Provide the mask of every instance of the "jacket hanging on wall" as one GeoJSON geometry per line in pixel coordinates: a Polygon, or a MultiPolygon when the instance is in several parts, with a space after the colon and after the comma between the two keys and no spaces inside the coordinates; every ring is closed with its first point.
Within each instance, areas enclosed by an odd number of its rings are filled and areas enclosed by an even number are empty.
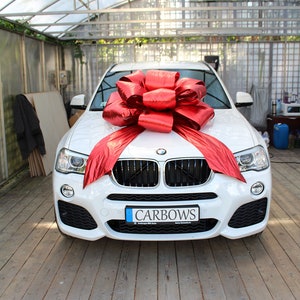
{"type": "Polygon", "coordinates": [[[22,156],[23,159],[27,159],[31,152],[36,148],[38,149],[41,155],[46,154],[45,144],[42,132],[40,127],[40,123],[35,111],[32,105],[24,95],[20,94],[16,96],[16,98],[13,109],[14,115],[14,123],[17,139],[22,156]]]}

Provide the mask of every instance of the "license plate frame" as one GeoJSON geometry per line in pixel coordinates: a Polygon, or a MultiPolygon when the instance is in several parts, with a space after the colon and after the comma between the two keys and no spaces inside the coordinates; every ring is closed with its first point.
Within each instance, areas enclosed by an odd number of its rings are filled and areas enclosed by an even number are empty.
{"type": "Polygon", "coordinates": [[[200,207],[197,205],[188,205],[184,206],[160,206],[156,207],[142,206],[125,206],[125,220],[127,224],[142,225],[149,225],[178,224],[192,224],[199,223],[200,219],[200,207]]]}

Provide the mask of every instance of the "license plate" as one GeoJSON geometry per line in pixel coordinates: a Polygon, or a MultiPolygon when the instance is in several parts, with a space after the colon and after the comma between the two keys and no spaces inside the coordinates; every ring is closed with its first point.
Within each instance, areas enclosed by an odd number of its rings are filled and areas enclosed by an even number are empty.
{"type": "Polygon", "coordinates": [[[185,207],[179,206],[181,207],[150,207],[152,208],[146,207],[126,207],[125,211],[126,221],[127,223],[140,224],[161,224],[165,223],[170,224],[170,223],[177,224],[187,224],[192,223],[199,222],[200,210],[198,206],[183,206],[185,207]]]}

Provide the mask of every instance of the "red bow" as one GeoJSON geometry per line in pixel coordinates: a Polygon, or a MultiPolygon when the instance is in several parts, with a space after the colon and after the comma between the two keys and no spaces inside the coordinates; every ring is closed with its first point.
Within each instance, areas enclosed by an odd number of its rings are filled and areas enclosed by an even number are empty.
{"type": "Polygon", "coordinates": [[[122,152],[133,139],[146,129],[166,133],[173,130],[196,147],[202,153],[213,171],[225,174],[246,182],[240,171],[232,152],[221,142],[213,137],[199,131],[214,115],[213,108],[201,101],[206,94],[205,84],[199,80],[188,78],[179,79],[179,73],[159,70],[149,70],[145,75],[141,70],[121,78],[117,83],[118,92],[112,93],[103,112],[103,118],[114,125],[125,127],[105,137],[96,144],[88,159],[84,179],[84,187],[110,172],[122,152]]]}

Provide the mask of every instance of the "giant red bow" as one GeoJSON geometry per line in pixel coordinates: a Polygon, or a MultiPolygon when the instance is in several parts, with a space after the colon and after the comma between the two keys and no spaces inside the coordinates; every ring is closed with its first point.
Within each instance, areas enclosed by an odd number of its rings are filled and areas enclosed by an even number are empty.
{"type": "Polygon", "coordinates": [[[159,70],[150,70],[145,75],[141,70],[121,78],[117,83],[118,92],[112,93],[103,112],[103,118],[112,124],[118,126],[127,126],[101,139],[93,149],[88,159],[84,179],[84,187],[110,172],[124,149],[138,135],[146,129],[166,133],[173,130],[196,147],[204,156],[212,170],[238,179],[245,182],[234,157],[232,153],[223,143],[211,136],[199,131],[214,115],[213,108],[201,101],[207,92],[203,81],[187,78],[179,79],[179,73],[159,70]]]}

